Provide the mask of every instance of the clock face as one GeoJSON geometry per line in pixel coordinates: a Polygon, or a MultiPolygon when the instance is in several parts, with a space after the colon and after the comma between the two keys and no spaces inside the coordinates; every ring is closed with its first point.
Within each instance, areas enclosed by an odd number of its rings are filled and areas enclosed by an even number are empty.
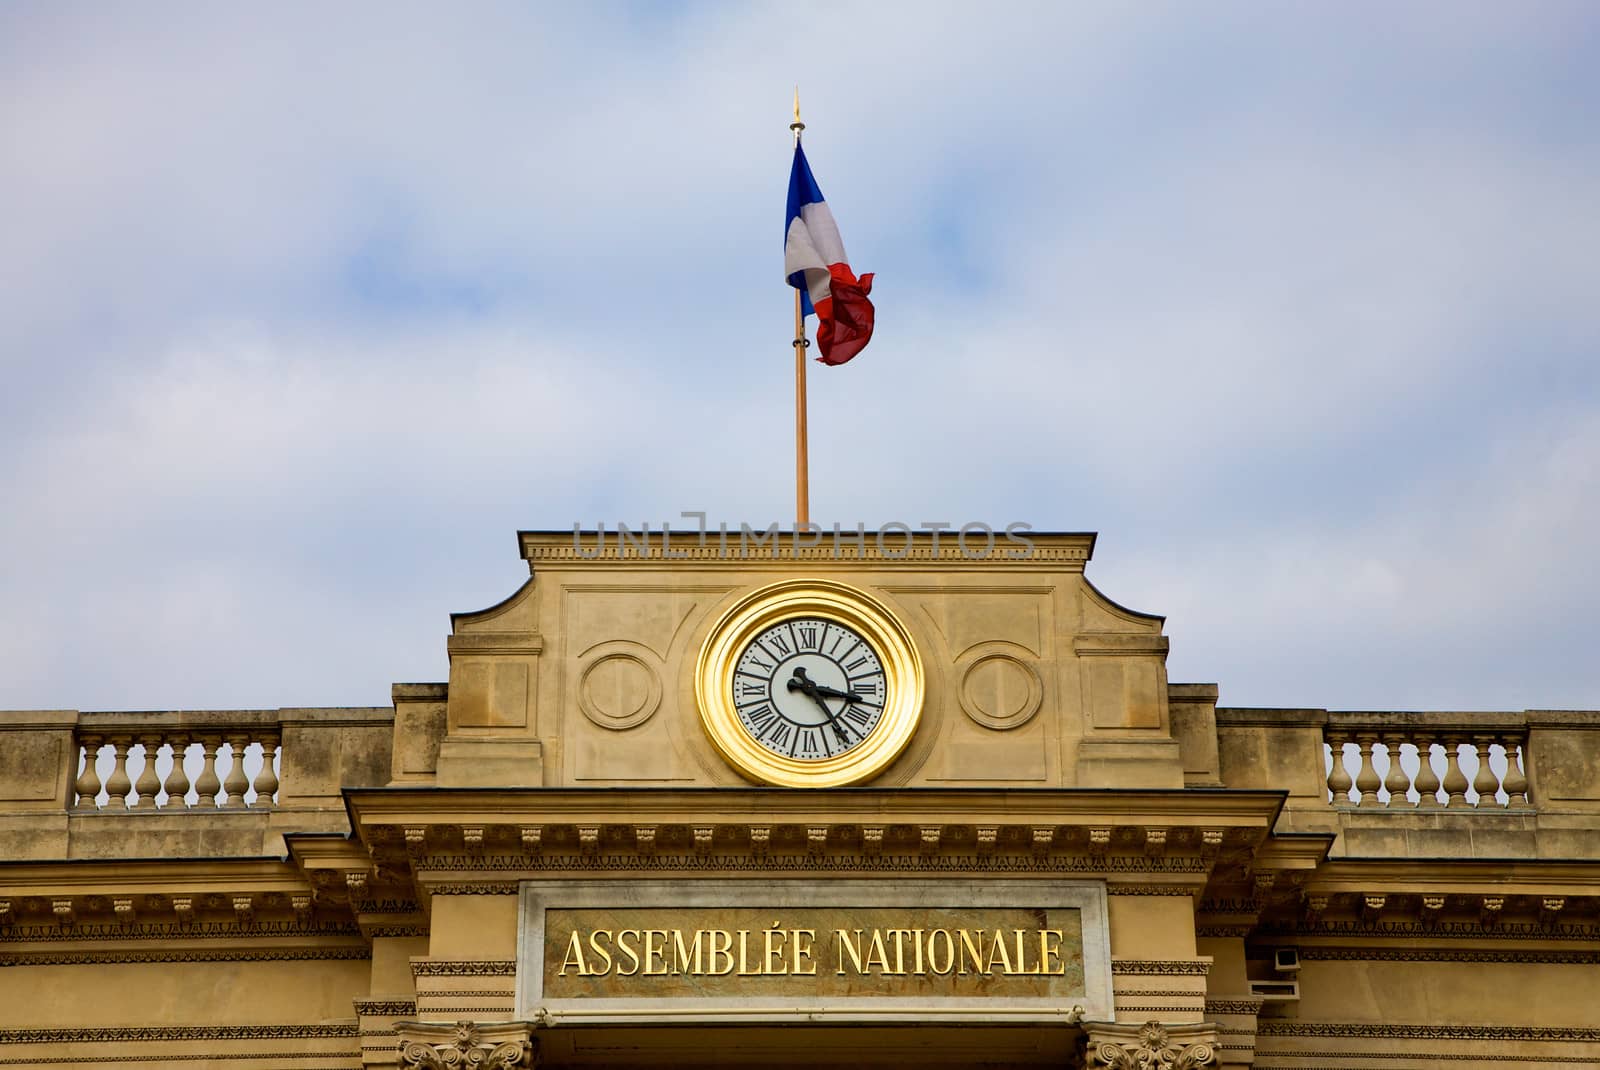
{"type": "Polygon", "coordinates": [[[738,654],[732,679],[731,696],[740,724],[755,742],[774,754],[798,761],[819,761],[844,755],[862,745],[879,725],[887,698],[887,680],[882,659],[866,636],[846,624],[816,616],[799,616],[773,623],[750,639],[738,654]]]}
{"type": "Polygon", "coordinates": [[[911,636],[891,609],[867,592],[830,579],[786,579],[746,593],[712,622],[694,666],[694,691],[706,737],[728,765],[752,781],[786,787],[836,787],[865,782],[884,773],[907,747],[920,722],[924,689],[923,667],[911,636]]]}

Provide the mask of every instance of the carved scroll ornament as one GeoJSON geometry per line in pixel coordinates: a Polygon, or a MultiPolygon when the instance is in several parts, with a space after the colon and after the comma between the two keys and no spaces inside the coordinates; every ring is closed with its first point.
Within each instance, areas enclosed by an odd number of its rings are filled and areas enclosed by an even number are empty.
{"type": "Polygon", "coordinates": [[[530,1027],[524,1023],[499,1023],[481,1026],[468,1020],[452,1025],[410,1022],[400,1023],[396,1027],[402,1038],[401,1062],[404,1067],[416,1070],[532,1070],[538,1065],[537,1050],[530,1038],[530,1027]]]}
{"type": "Polygon", "coordinates": [[[1139,1027],[1106,1023],[1084,1023],[1088,1032],[1087,1067],[1111,1070],[1199,1070],[1216,1066],[1215,1047],[1215,1026],[1210,1024],[1187,1024],[1165,1025],[1152,1020],[1139,1027]]]}

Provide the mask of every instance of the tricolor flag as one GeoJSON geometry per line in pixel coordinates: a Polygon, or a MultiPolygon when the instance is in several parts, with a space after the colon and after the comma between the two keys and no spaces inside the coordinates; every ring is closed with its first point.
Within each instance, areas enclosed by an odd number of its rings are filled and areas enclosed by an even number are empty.
{"type": "Polygon", "coordinates": [[[849,266],[837,227],[797,140],[788,193],[785,244],[785,272],[790,285],[801,291],[802,313],[818,315],[817,340],[821,351],[820,362],[829,365],[844,364],[868,344],[874,327],[874,307],[868,298],[874,274],[868,273],[857,279],[849,266]]]}

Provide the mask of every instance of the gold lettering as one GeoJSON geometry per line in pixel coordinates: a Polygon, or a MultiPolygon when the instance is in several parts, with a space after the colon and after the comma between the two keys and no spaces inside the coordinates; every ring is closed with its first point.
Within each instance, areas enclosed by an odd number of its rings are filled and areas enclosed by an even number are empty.
{"type": "Polygon", "coordinates": [[[920,929],[907,930],[913,938],[914,960],[914,968],[912,972],[919,977],[925,975],[924,960],[924,944],[923,940],[924,930],[920,929]]]}
{"type": "Polygon", "coordinates": [[[835,934],[838,947],[836,956],[838,963],[837,974],[842,977],[845,973],[845,956],[847,952],[858,976],[865,973],[860,952],[860,943],[864,930],[860,929],[854,930],[855,942],[851,942],[849,930],[837,929],[835,934]]]}
{"type": "Polygon", "coordinates": [[[667,974],[669,970],[665,960],[666,942],[668,935],[667,930],[653,929],[644,932],[644,954],[645,962],[643,971],[645,975],[655,976],[667,974]]]}
{"type": "Polygon", "coordinates": [[[620,955],[627,957],[632,965],[627,969],[622,968],[620,960],[615,972],[619,976],[632,976],[638,973],[640,968],[640,956],[637,942],[642,936],[641,931],[636,929],[623,929],[616,933],[616,948],[620,955]],[[634,937],[635,943],[632,947],[624,939],[630,936],[634,937]]]}
{"type": "Polygon", "coordinates": [[[602,936],[609,942],[613,934],[608,930],[598,929],[591,931],[589,942],[590,948],[603,964],[591,969],[591,975],[603,976],[610,972],[612,964],[612,958],[608,949],[601,944],[602,936]]]}
{"type": "Polygon", "coordinates": [[[686,945],[682,929],[674,929],[674,953],[673,974],[702,974],[702,938],[705,930],[695,929],[692,943],[686,945]]]}
{"type": "Polygon", "coordinates": [[[579,930],[574,929],[571,935],[566,956],[557,975],[564,977],[569,966],[575,967],[579,976],[588,976],[590,972],[583,956],[582,947],[579,930]]]}
{"type": "Polygon", "coordinates": [[[731,951],[732,943],[732,934],[726,930],[716,929],[709,931],[707,972],[712,975],[720,976],[730,974],[734,968],[734,959],[731,951]],[[719,961],[723,964],[718,966],[719,961]]]}
{"type": "Polygon", "coordinates": [[[748,954],[749,938],[750,930],[741,929],[737,930],[739,947],[738,959],[739,965],[738,976],[758,976],[762,973],[759,967],[753,970],[749,969],[748,954]]]}
{"type": "Polygon", "coordinates": [[[974,941],[972,932],[964,928],[958,930],[960,941],[960,955],[958,965],[958,972],[964,975],[968,973],[967,963],[970,958],[974,971],[981,974],[987,973],[984,957],[981,952],[983,932],[978,930],[976,942],[974,941]]]}
{"type": "Polygon", "coordinates": [[[940,928],[931,931],[928,936],[928,967],[934,973],[940,975],[948,975],[954,968],[956,952],[955,944],[948,929],[940,928]],[[939,954],[936,942],[942,936],[944,944],[944,953],[943,966],[940,965],[939,954]]]}
{"type": "Polygon", "coordinates": [[[798,929],[792,931],[792,938],[790,944],[792,952],[792,963],[790,972],[796,975],[815,975],[817,971],[816,963],[812,959],[812,949],[811,945],[815,938],[815,931],[811,929],[798,929]],[[809,965],[809,969],[802,968],[803,963],[809,965]]]}
{"type": "Polygon", "coordinates": [[[881,975],[888,975],[900,972],[889,969],[888,952],[884,941],[883,930],[874,928],[872,937],[865,961],[866,966],[869,971],[876,960],[881,975]]]}
{"type": "Polygon", "coordinates": [[[895,974],[905,974],[904,961],[904,938],[910,934],[910,930],[900,929],[893,929],[886,932],[893,937],[895,954],[895,974]]]}
{"type": "Polygon", "coordinates": [[[766,930],[764,934],[764,952],[761,972],[770,975],[782,975],[788,972],[785,957],[785,944],[789,934],[784,930],[777,928],[778,922],[774,920],[773,927],[766,930]]]}
{"type": "Polygon", "coordinates": [[[1014,931],[1016,957],[1015,962],[1015,972],[1023,974],[1037,973],[1039,971],[1027,969],[1025,964],[1024,943],[1024,930],[1019,928],[1014,931]]]}
{"type": "Polygon", "coordinates": [[[1064,938],[1064,931],[1059,929],[1044,929],[1039,932],[1040,940],[1040,973],[1047,975],[1065,975],[1065,963],[1062,959],[1060,943],[1064,938]],[[1050,969],[1050,962],[1052,955],[1058,960],[1058,969],[1050,969]],[[1050,942],[1051,937],[1055,937],[1056,943],[1053,947],[1050,942]]]}
{"type": "Polygon", "coordinates": [[[989,957],[984,972],[992,974],[994,963],[999,960],[1003,973],[1008,975],[1014,972],[1013,966],[1011,962],[1003,931],[996,929],[994,935],[989,957]]]}

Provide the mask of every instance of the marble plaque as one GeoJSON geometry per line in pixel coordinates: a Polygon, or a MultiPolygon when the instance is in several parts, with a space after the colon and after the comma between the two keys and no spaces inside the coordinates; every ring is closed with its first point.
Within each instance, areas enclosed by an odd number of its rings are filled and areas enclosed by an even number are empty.
{"type": "Polygon", "coordinates": [[[1109,1018],[1111,999],[1104,887],[1094,882],[897,881],[807,880],[763,883],[723,881],[532,881],[523,883],[517,989],[519,1015],[555,1021],[962,1020],[1060,1020],[1074,1011],[1109,1018]]]}

